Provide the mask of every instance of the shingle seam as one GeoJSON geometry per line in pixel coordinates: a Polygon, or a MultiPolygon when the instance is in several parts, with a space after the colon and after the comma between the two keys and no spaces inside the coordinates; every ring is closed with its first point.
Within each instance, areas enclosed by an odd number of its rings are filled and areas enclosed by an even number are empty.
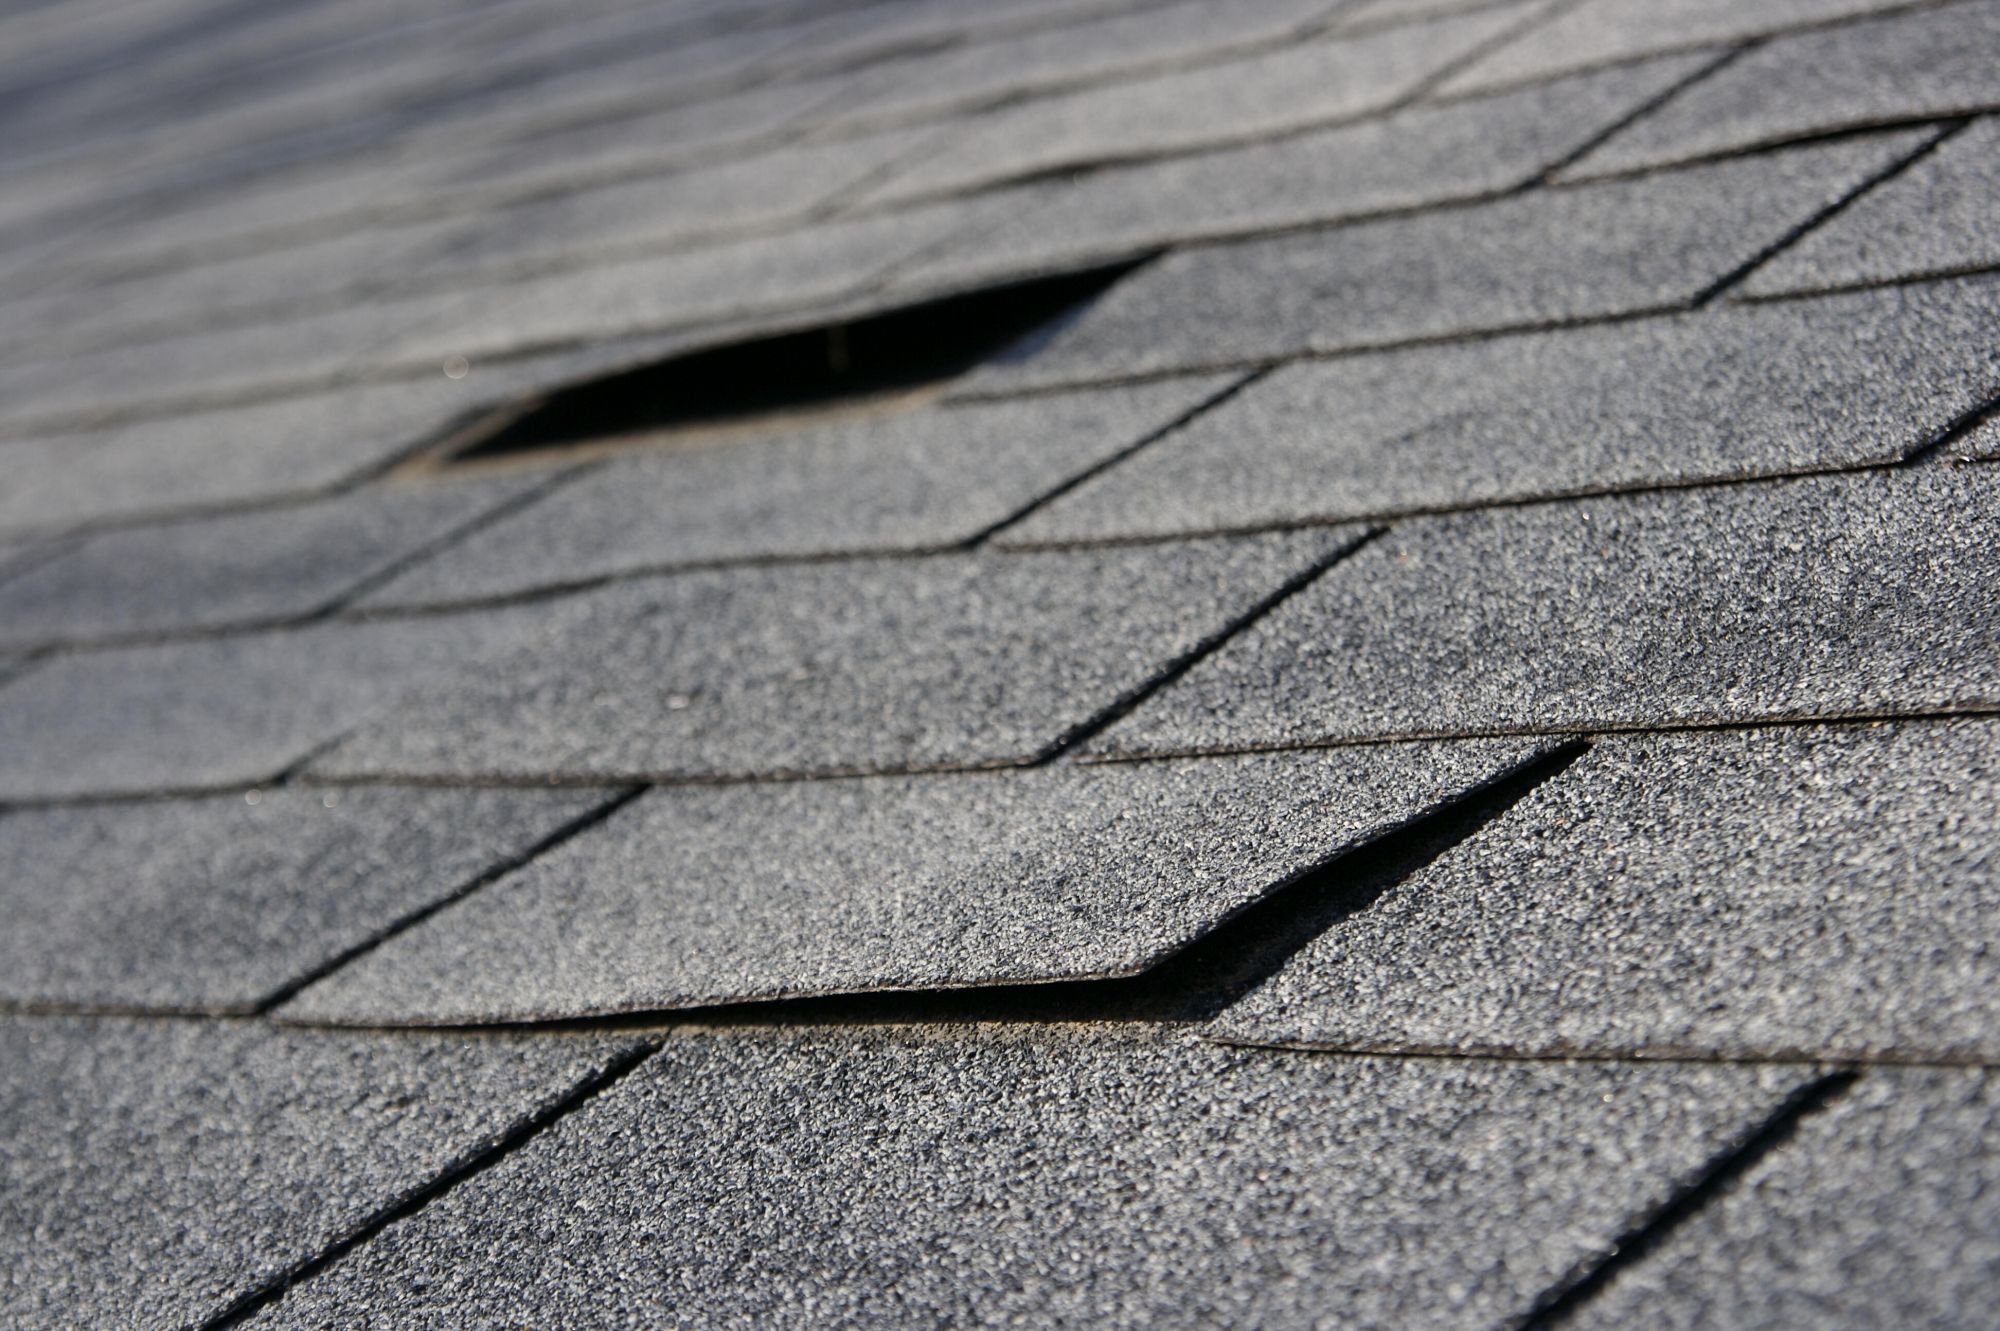
{"type": "Polygon", "coordinates": [[[199,1331],[219,1331],[242,1324],[283,1297],[291,1287],[314,1276],[397,1221],[412,1216],[455,1187],[488,1170],[613,1087],[658,1052],[660,1041],[646,1041],[606,1059],[604,1066],[580,1082],[561,1098],[521,1121],[502,1136],[445,1167],[427,1183],[380,1210],[311,1257],[238,1299],[226,1310],[202,1323],[199,1331]]]}
{"type": "Polygon", "coordinates": [[[1969,117],[1942,123],[1938,131],[1912,151],[1871,173],[1833,202],[1797,224],[1746,261],[1716,279],[1690,302],[1691,308],[1701,308],[1743,281],[1769,261],[1842,212],[1875,188],[1893,179],[1936,150],[1970,123],[1969,117]]]}
{"type": "Polygon", "coordinates": [[[639,785],[621,789],[591,808],[570,819],[525,849],[496,863],[437,899],[385,922],[368,937],[348,947],[260,997],[254,1010],[266,1015],[308,986],[330,975],[381,947],[384,943],[505,876],[512,873],[559,846],[593,829],[647,792],[648,786],[639,785]]]}
{"type": "Polygon", "coordinates": [[[1139,752],[1099,752],[1076,755],[1075,762],[1095,764],[1148,762],[1437,741],[1524,738],[1556,738],[1742,731],[1814,725],[1844,725],[1950,723],[1964,720],[2000,717],[2000,702],[1925,709],[1855,709],[1806,712],[1776,712],[1745,719],[1667,719],[1645,722],[1583,721],[1563,726],[1467,727],[1462,729],[1388,731],[1360,736],[1277,740],[1268,743],[1179,747],[1139,752]]]}
{"type": "MultiPolygon", "coordinates": [[[[1758,44],[1753,41],[1722,49],[1715,57],[1643,101],[1572,148],[1560,158],[1517,186],[1510,193],[1524,193],[1534,188],[1558,185],[1559,174],[1581,160],[1613,137],[1659,109],[1686,89],[1720,72],[1740,59],[1758,44]]],[[[1695,51],[1710,49],[1698,46],[1695,51]]]]}
{"type": "Polygon", "coordinates": [[[334,596],[299,621],[303,623],[325,622],[400,576],[479,533],[511,517],[605,466],[603,459],[557,469],[521,493],[440,532],[428,542],[334,596]]]}
{"type": "Polygon", "coordinates": [[[1662,1204],[1616,1239],[1600,1257],[1547,1290],[1515,1325],[1522,1331],[1549,1331],[1566,1323],[1581,1307],[1611,1283],[1623,1269],[1644,1261],[1680,1226],[1713,1201],[1733,1189],[1754,1166],[1790,1141],[1804,1121],[1830,1107],[1860,1078],[1858,1073],[1845,1069],[1818,1077],[1796,1088],[1758,1128],[1720,1153],[1662,1204]]]}
{"type": "Polygon", "coordinates": [[[1197,419],[1215,410],[1270,374],[1267,368],[1235,378],[1165,423],[1111,454],[1072,474],[960,543],[959,548],[969,550],[985,546],[996,537],[1084,484],[1117,467],[1158,441],[1183,429],[1197,419]]]}
{"type": "Polygon", "coordinates": [[[1329,570],[1384,534],[1387,529],[1375,528],[1337,546],[1187,650],[1154,672],[1150,677],[1063,734],[1034,760],[1035,765],[1059,760],[1128,715],[1293,596],[1306,589],[1329,570]]]}
{"type": "Polygon", "coordinates": [[[1022,553],[1115,548],[1237,536],[1264,535],[1360,522],[1391,524],[1409,519],[1522,508],[1594,498],[1720,489],[1829,476],[1860,475],[1907,465],[1932,452],[1946,440],[1961,437],[1988,417],[1996,403],[1981,403],[1942,434],[1865,461],[1824,464],[1802,463],[1791,467],[1738,471],[1710,476],[1624,482],[1540,491],[1528,494],[1431,505],[1398,506],[1242,523],[1192,526],[1177,530],[1098,537],[1053,537],[1031,541],[1010,541],[996,548],[1001,552],[1022,553]]]}

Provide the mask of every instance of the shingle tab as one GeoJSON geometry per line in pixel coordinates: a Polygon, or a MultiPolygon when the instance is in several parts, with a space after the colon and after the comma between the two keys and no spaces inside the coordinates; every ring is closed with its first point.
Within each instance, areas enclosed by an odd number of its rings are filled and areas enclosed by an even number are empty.
{"type": "Polygon", "coordinates": [[[1290,878],[1500,776],[1538,751],[1529,743],[1478,741],[1143,765],[1073,766],[876,780],[661,790],[310,988],[284,1010],[286,1017],[361,1023],[515,1020],[667,1008],[812,994],[1086,978],[1139,973],[1290,878]]]}
{"type": "Polygon", "coordinates": [[[694,572],[627,585],[599,595],[592,614],[522,651],[442,682],[320,760],[314,770],[336,776],[708,778],[1010,764],[1036,758],[1305,571],[1345,549],[1360,533],[1338,531],[1069,554],[978,556],[694,572]]]}
{"type": "Polygon", "coordinates": [[[1239,59],[1024,103],[981,119],[952,148],[894,176],[864,197],[877,202],[909,200],[1092,163],[1215,145],[1350,118],[1387,108],[1459,59],[1540,12],[1540,4],[1503,4],[1494,9],[1361,35],[1336,34],[1239,59]]]}
{"type": "Polygon", "coordinates": [[[1575,178],[1682,162],[1812,135],[1905,120],[1947,117],[2000,104],[2000,2],[1972,0],[1772,40],[1687,90],[1585,156],[1568,174],[1575,178]]]}
{"type": "Polygon", "coordinates": [[[652,1062],[521,1151],[373,1239],[268,1310],[258,1327],[355,1325],[391,1317],[401,1326],[553,1324],[584,1328],[625,1325],[632,1304],[604,1291],[643,1289],[662,1318],[705,1326],[795,1325],[1278,1326],[1309,1325],[1502,1327],[1524,1312],[1542,1287],[1593,1256],[1718,1149],[1742,1136],[1800,1073],[1754,1069],[1328,1059],[1051,1028],[1034,1038],[970,1028],[961,1034],[745,1032],[672,1038],[652,1062]]]}
{"type": "Polygon", "coordinates": [[[1364,222],[1297,235],[1177,251],[1113,289],[1058,336],[976,373],[971,384],[996,391],[1375,346],[1681,306],[1923,142],[1926,135],[1916,132],[1842,142],[1590,187],[1540,191],[1488,204],[1364,222]]]}
{"type": "Polygon", "coordinates": [[[1673,1232],[1646,1259],[1628,1266],[1568,1324],[1587,1331],[1643,1325],[1665,1331],[1727,1326],[1748,1331],[1775,1331],[1808,1325],[1828,1331],[1963,1327],[1980,1322],[2000,1270],[2000,1158],[1994,1149],[1996,1119],[2000,1119],[2000,1077],[1980,1071],[1879,1069],[1798,1128],[1798,1134],[1673,1232]]]}
{"type": "Polygon", "coordinates": [[[2000,542],[2000,472],[1961,466],[1595,499],[1412,521],[1373,543],[1249,629],[1092,744],[1096,753],[1117,754],[1425,735],[1615,728],[1991,707],[2000,697],[2000,637],[1989,587],[2000,542]]]}
{"type": "Polygon", "coordinates": [[[76,542],[58,557],[0,585],[0,646],[15,647],[279,622],[320,611],[459,530],[530,494],[545,478],[515,476],[406,487],[377,487],[307,504],[102,533],[76,542]]]}
{"type": "Polygon", "coordinates": [[[2000,152],[2000,118],[1979,121],[1856,202],[1751,276],[1742,289],[1745,296],[1769,296],[2000,267],[2000,222],[1996,221],[1992,164],[2000,152]]]}
{"type": "Polygon", "coordinates": [[[1572,78],[1508,95],[1435,106],[1419,105],[1394,114],[1276,140],[1091,172],[1042,191],[994,228],[980,230],[915,267],[916,273],[959,278],[1058,268],[1204,238],[1328,222],[1503,193],[1537,178],[1641,105],[1709,64],[1711,56],[1669,58],[1572,78]]]}
{"type": "Polygon", "coordinates": [[[52,659],[8,683],[0,695],[0,800],[211,789],[270,780],[426,679],[454,672],[467,662],[530,638],[556,622],[544,607],[428,619],[339,624],[162,645],[114,649],[52,659]]]}
{"type": "Polygon", "coordinates": [[[846,422],[774,438],[655,453],[616,460],[410,570],[366,600],[372,606],[438,604],[641,570],[750,559],[947,548],[971,539],[1068,481],[1168,425],[1233,382],[1230,376],[1208,375],[1131,387],[924,410],[887,419],[846,422]]]}
{"type": "Polygon", "coordinates": [[[602,792],[371,789],[336,792],[282,789],[202,799],[15,811],[0,820],[0,906],[9,924],[0,939],[0,1000],[20,1004],[211,1011],[250,1009],[408,914],[434,905],[604,802],[602,792]]]}
{"type": "Polygon", "coordinates": [[[1216,530],[1384,515],[1569,494],[1848,467],[1894,461],[1933,442],[1965,412],[2000,394],[2000,285],[1974,280],[1401,351],[1286,367],[1011,528],[1001,539],[1026,544],[1216,530]]]}
{"type": "Polygon", "coordinates": [[[1912,0],[1765,0],[1747,5],[1737,0],[1595,0],[1570,8],[1518,40],[1513,41],[1446,80],[1439,89],[1441,96],[1480,92],[1543,80],[1576,70],[1624,62],[1662,52],[1739,42],[1788,29],[1909,6],[1912,0]]]}
{"type": "Polygon", "coordinates": [[[1225,1038],[1326,1048],[1647,1056],[1992,1059],[2000,1054],[2000,867],[1990,854],[2000,823],[2000,724],[1982,721],[1612,737],[1475,835],[1362,911],[1335,923],[1261,988],[1224,1013],[1211,1028],[1225,1038]]]}
{"type": "Polygon", "coordinates": [[[0,1020],[0,1053],[10,1074],[0,1086],[0,1224],[0,1320],[23,1331],[86,1325],[157,1329],[204,1325],[262,1287],[277,1281],[593,1078],[637,1042],[607,1039],[332,1035],[241,1024],[43,1018],[0,1020]]]}

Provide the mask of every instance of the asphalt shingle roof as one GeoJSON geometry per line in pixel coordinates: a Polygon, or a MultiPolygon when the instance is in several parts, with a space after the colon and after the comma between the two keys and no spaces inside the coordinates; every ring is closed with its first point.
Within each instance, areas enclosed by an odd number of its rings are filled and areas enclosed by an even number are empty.
{"type": "Polygon", "coordinates": [[[2000,1287],[1994,1188],[2000,531],[2000,0],[508,0],[420,10],[395,0],[21,0],[0,10],[0,1221],[0,1323],[10,1327],[897,1325],[1453,1327],[1979,1326],[2000,1287]]]}

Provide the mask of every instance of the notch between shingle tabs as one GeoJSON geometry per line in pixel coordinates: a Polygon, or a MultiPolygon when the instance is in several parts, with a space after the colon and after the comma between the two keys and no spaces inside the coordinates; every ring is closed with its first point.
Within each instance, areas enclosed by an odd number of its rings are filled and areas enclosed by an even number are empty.
{"type": "Polygon", "coordinates": [[[488,414],[463,426],[407,468],[418,473],[474,466],[577,460],[639,449],[704,448],[834,421],[892,414],[931,402],[958,376],[1012,348],[1051,335],[1117,282],[1147,261],[1149,257],[956,293],[860,317],[846,318],[672,356],[563,387],[488,414]]]}

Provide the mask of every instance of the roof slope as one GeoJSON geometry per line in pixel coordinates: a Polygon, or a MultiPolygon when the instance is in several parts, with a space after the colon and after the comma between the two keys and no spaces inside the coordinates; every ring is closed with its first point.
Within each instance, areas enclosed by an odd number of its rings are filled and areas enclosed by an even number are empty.
{"type": "Polygon", "coordinates": [[[2000,598],[2000,0],[590,0],[422,9],[387,0],[18,0],[0,13],[0,1148],[0,1322],[10,1326],[760,1326],[1955,1327],[1980,1324],[2000,1287],[2000,598]]]}

